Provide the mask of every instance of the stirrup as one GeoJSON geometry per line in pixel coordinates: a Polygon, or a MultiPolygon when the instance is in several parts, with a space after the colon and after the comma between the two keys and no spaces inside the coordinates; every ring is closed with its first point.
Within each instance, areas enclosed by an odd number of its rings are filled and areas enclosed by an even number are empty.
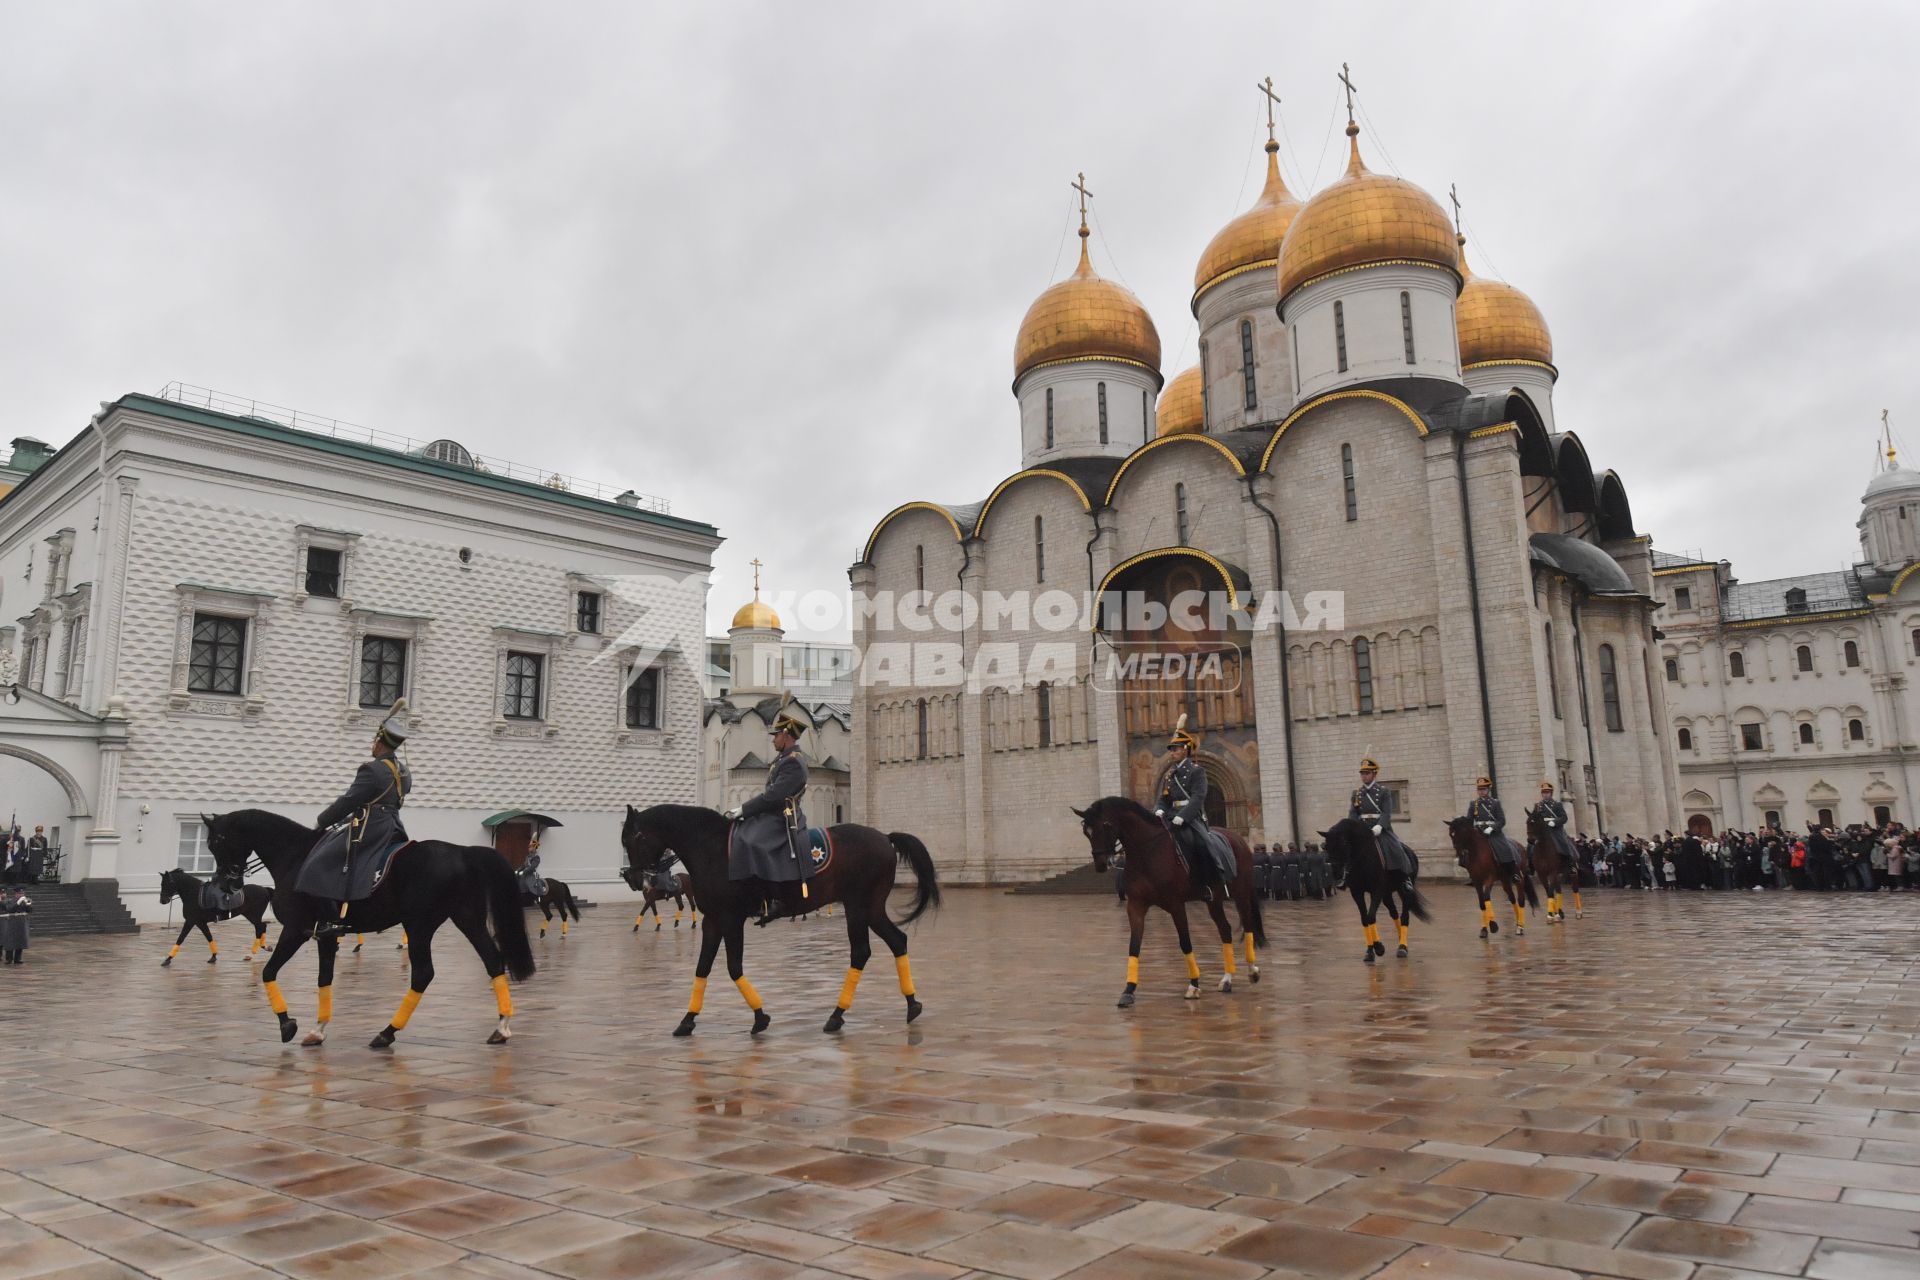
{"type": "Polygon", "coordinates": [[[314,938],[332,937],[340,936],[349,931],[346,923],[339,919],[324,919],[315,922],[310,935],[314,938]]]}

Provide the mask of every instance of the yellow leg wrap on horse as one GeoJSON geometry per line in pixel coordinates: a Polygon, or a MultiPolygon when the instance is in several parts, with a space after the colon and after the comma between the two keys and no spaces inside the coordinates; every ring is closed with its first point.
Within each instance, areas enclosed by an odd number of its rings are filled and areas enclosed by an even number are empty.
{"type": "Polygon", "coordinates": [[[1363,925],[1363,941],[1370,946],[1376,941],[1377,932],[1375,925],[1363,925]]]}
{"type": "Polygon", "coordinates": [[[170,948],[169,955],[170,959],[176,957],[180,948],[179,944],[175,944],[170,948]]]}
{"type": "Polygon", "coordinates": [[[644,913],[635,915],[634,927],[637,929],[644,919],[644,913]]]}
{"type": "Polygon", "coordinates": [[[567,936],[569,927],[569,921],[563,918],[561,926],[562,935],[563,937],[567,936]]]}
{"type": "Polygon", "coordinates": [[[409,989],[403,998],[397,1011],[392,1020],[392,1025],[396,1030],[405,1028],[423,997],[423,993],[415,990],[409,989]]]}
{"type": "Polygon", "coordinates": [[[330,985],[317,988],[317,1020],[322,1023],[330,1022],[332,1015],[332,990],[330,985]]]}
{"type": "Polygon", "coordinates": [[[505,974],[494,976],[491,982],[500,1018],[512,1017],[513,1009],[508,980],[505,974]]]}
{"type": "Polygon", "coordinates": [[[849,967],[837,1005],[840,1010],[844,1011],[850,1009],[855,997],[855,992],[862,975],[862,970],[849,967]]]}
{"type": "Polygon", "coordinates": [[[762,1009],[762,1000],[750,981],[743,976],[734,980],[735,984],[750,1009],[757,1012],[762,1009]]]}
{"type": "Polygon", "coordinates": [[[287,1011],[288,1005],[279,985],[276,981],[267,981],[263,985],[269,1000],[272,1011],[277,1015],[284,1015],[287,1011]]]}
{"type": "Polygon", "coordinates": [[[210,939],[209,942],[210,953],[216,955],[218,954],[218,947],[217,940],[210,939]]]}
{"type": "Polygon", "coordinates": [[[1236,974],[1236,957],[1234,945],[1230,942],[1222,942],[1223,962],[1224,972],[1230,976],[1236,974]]]}
{"type": "Polygon", "coordinates": [[[911,971],[910,958],[903,953],[895,958],[900,990],[903,996],[913,997],[916,993],[911,971]]]}
{"type": "Polygon", "coordinates": [[[1243,938],[1246,962],[1251,966],[1257,963],[1255,940],[1252,935],[1248,934],[1243,938]]]}
{"type": "Polygon", "coordinates": [[[1139,980],[1139,958],[1135,956],[1129,956],[1127,964],[1127,984],[1132,985],[1137,985],[1139,980]]]}
{"type": "Polygon", "coordinates": [[[1516,922],[1520,927],[1524,927],[1525,919],[1525,908],[1516,903],[1514,907],[1514,913],[1516,922]]]}
{"type": "Polygon", "coordinates": [[[1575,891],[1573,895],[1574,905],[1576,913],[1580,913],[1583,909],[1581,896],[1579,892],[1575,891]]]}
{"type": "Polygon", "coordinates": [[[1189,951],[1184,953],[1190,980],[1198,980],[1201,975],[1199,966],[1195,954],[1189,951]]]}
{"type": "Polygon", "coordinates": [[[254,937],[249,953],[251,955],[264,945],[264,935],[254,937]]]}
{"type": "Polygon", "coordinates": [[[680,909],[676,909],[675,921],[677,925],[681,921],[682,913],[680,909]]]}
{"type": "Polygon", "coordinates": [[[1398,944],[1401,946],[1406,946],[1408,941],[1409,929],[1406,924],[1397,924],[1397,932],[1398,944]]]}
{"type": "Polygon", "coordinates": [[[688,1012],[697,1015],[702,1011],[708,979],[704,977],[696,977],[693,982],[692,994],[690,998],[688,1012]]]}

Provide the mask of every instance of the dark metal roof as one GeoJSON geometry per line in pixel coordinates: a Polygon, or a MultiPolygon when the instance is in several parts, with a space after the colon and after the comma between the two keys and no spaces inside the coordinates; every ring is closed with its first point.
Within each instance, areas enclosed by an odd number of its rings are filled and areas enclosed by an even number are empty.
{"type": "Polygon", "coordinates": [[[1730,622],[1779,617],[1787,618],[1804,613],[1816,613],[1866,607],[1867,601],[1857,573],[1852,569],[1744,583],[1729,583],[1722,592],[1721,612],[1723,620],[1730,622]],[[1790,607],[1787,596],[1790,591],[1805,592],[1802,603],[1790,607]]]}
{"type": "Polygon", "coordinates": [[[1565,534],[1537,533],[1530,537],[1530,558],[1575,579],[1596,595],[1639,595],[1623,568],[1602,549],[1580,539],[1565,534]]]}

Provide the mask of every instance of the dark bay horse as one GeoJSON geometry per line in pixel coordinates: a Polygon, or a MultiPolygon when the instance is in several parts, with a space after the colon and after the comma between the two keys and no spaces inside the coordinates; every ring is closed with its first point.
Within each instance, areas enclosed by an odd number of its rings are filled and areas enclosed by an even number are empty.
{"type": "Polygon", "coordinates": [[[665,897],[672,897],[676,907],[674,925],[677,930],[690,899],[692,908],[691,924],[698,925],[701,919],[698,901],[692,897],[691,878],[684,870],[671,876],[672,892],[664,888],[662,878],[657,874],[642,874],[630,866],[622,868],[621,874],[628,886],[642,895],[643,903],[631,930],[637,933],[649,909],[655,916],[655,928],[658,932],[663,924],[658,904],[665,897]]]}
{"type": "Polygon", "coordinates": [[[1583,907],[1578,887],[1577,868],[1569,866],[1548,828],[1530,812],[1527,819],[1528,849],[1535,872],[1540,877],[1546,896],[1546,911],[1549,922],[1564,922],[1565,915],[1561,892],[1564,883],[1572,888],[1575,918],[1583,916],[1583,907]]]}
{"type": "Polygon", "coordinates": [[[1411,874],[1390,870],[1369,824],[1350,816],[1321,833],[1328,853],[1344,859],[1347,869],[1347,887],[1360,913],[1367,945],[1362,957],[1368,965],[1387,952],[1380,938],[1376,919],[1378,908],[1385,903],[1390,918],[1396,922],[1399,942],[1397,956],[1408,956],[1408,931],[1411,918],[1431,921],[1425,902],[1415,886],[1418,872],[1417,860],[1411,874]]]}
{"type": "MultiPolygon", "coordinates": [[[[450,919],[477,952],[492,982],[499,1018],[488,1043],[506,1043],[512,1011],[507,975],[524,982],[536,970],[527,936],[517,877],[496,849],[420,840],[396,853],[383,882],[370,898],[353,903],[345,921],[350,929],[377,932],[401,924],[408,942],[411,977],[409,989],[392,1021],[371,1041],[370,1048],[387,1049],[408,1022],[435,974],[430,952],[433,934],[450,919]]],[[[274,882],[272,905],[283,929],[261,977],[285,1044],[298,1032],[276,979],[281,968],[311,935],[315,921],[338,910],[336,904],[295,891],[299,870],[320,832],[267,810],[250,809],[203,817],[209,847],[223,873],[243,875],[250,859],[257,857],[274,882]]],[[[322,1044],[332,1015],[332,983],[338,936],[316,939],[319,960],[317,1028],[302,1043],[322,1044]]]]}
{"type": "Polygon", "coordinates": [[[728,821],[710,808],[665,804],[639,810],[629,805],[620,836],[632,871],[648,876],[671,851],[679,856],[690,878],[693,896],[707,914],[702,923],[702,944],[688,1010],[673,1035],[690,1036],[703,1006],[706,984],[718,950],[724,941],[729,974],[753,1013],[752,1035],[764,1032],[771,1020],[743,968],[745,922],[759,915],[762,902],[772,896],[797,914],[837,902],[844,902],[851,950],[850,965],[838,1002],[822,1030],[832,1033],[840,1031],[870,953],[869,931],[878,935],[894,956],[908,1023],[922,1012],[911,974],[904,926],[940,904],[940,891],[931,855],[919,838],[903,832],[886,833],[854,823],[830,827],[831,859],[806,885],[804,899],[796,886],[771,885],[757,880],[733,881],[728,874],[728,821]],[[901,860],[915,872],[916,894],[907,914],[897,923],[888,916],[887,905],[901,860]]]}
{"type": "MultiPolygon", "coordinates": [[[[1111,855],[1123,854],[1122,887],[1130,925],[1127,983],[1117,1006],[1124,1008],[1133,1005],[1139,977],[1139,954],[1147,911],[1156,906],[1172,916],[1188,973],[1187,999],[1199,999],[1201,974],[1191,940],[1184,904],[1199,899],[1184,860],[1176,849],[1169,825],[1142,805],[1125,797],[1111,796],[1096,800],[1084,810],[1073,809],[1089,841],[1096,871],[1105,872],[1111,855]]],[[[1223,828],[1214,828],[1225,837],[1236,861],[1236,875],[1224,893],[1214,893],[1206,904],[1221,939],[1224,972],[1218,989],[1230,994],[1236,972],[1233,933],[1225,912],[1225,899],[1230,896],[1236,905],[1243,935],[1250,982],[1259,982],[1256,946],[1266,945],[1260,909],[1253,887],[1253,858],[1244,840],[1223,828]]]]}
{"type": "Polygon", "coordinates": [[[1524,935],[1526,906],[1538,907],[1539,902],[1532,879],[1515,864],[1501,862],[1495,855],[1490,838],[1481,831],[1471,817],[1463,816],[1447,821],[1448,832],[1461,864],[1467,871],[1478,898],[1480,910],[1480,938],[1486,939],[1499,931],[1491,898],[1492,888],[1496,882],[1503,888],[1514,912],[1516,934],[1524,935]]]}
{"type": "Polygon", "coordinates": [[[545,877],[546,891],[537,898],[529,894],[522,894],[523,905],[539,907],[543,916],[538,936],[545,939],[548,925],[557,912],[560,920],[562,939],[567,938],[570,912],[572,921],[580,920],[580,911],[576,900],[568,885],[563,881],[550,877],[545,877]]]}
{"type": "Polygon", "coordinates": [[[210,949],[208,964],[217,962],[218,947],[207,925],[243,916],[254,926],[254,939],[246,957],[249,962],[264,943],[267,928],[266,917],[272,894],[265,886],[244,885],[242,905],[238,911],[214,911],[201,906],[201,890],[204,882],[184,870],[172,869],[161,874],[160,904],[165,905],[177,897],[181,900],[183,921],[180,931],[161,967],[169,967],[189,933],[197,926],[206,938],[210,949]]]}

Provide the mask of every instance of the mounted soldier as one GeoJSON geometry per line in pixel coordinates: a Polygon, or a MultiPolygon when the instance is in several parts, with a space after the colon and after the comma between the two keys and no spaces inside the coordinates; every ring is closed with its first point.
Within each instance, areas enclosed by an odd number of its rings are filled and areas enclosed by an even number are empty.
{"type": "Polygon", "coordinates": [[[1416,874],[1416,864],[1411,853],[1395,833],[1392,826],[1394,806],[1392,792],[1378,781],[1379,764],[1368,754],[1360,763],[1360,786],[1351,795],[1349,817],[1360,820],[1370,828],[1388,870],[1404,873],[1410,877],[1416,874]]]}
{"type": "Polygon", "coordinates": [[[1469,805],[1468,816],[1478,830],[1485,836],[1497,862],[1524,870],[1526,861],[1523,847],[1504,831],[1505,822],[1504,811],[1501,801],[1493,796],[1491,779],[1484,775],[1476,778],[1476,797],[1469,805]]]}
{"type": "Polygon", "coordinates": [[[316,825],[325,829],[299,873],[298,890],[339,904],[337,912],[321,914],[312,931],[315,938],[339,935],[347,930],[345,920],[351,901],[367,897],[384,877],[384,856],[409,841],[398,813],[411,789],[411,772],[396,753],[412,733],[404,699],[400,698],[377,728],[368,759],[361,763],[349,788],[320,814],[316,825]]]}
{"type": "Polygon", "coordinates": [[[1167,747],[1173,763],[1163,782],[1155,815],[1168,823],[1176,846],[1187,863],[1189,875],[1197,887],[1208,886],[1219,881],[1206,840],[1210,828],[1204,811],[1209,786],[1206,772],[1192,756],[1200,745],[1198,738],[1186,729],[1187,715],[1182,713],[1167,747]]]}
{"type": "Polygon", "coordinates": [[[806,764],[797,746],[806,726],[790,714],[781,713],[770,731],[775,752],[764,791],[724,815],[733,822],[729,838],[729,877],[733,880],[759,880],[768,887],[767,902],[759,923],[793,911],[798,902],[787,898],[785,884],[802,881],[812,872],[811,851],[803,847],[807,842],[807,822],[800,802],[810,777],[806,764]]]}
{"type": "Polygon", "coordinates": [[[1543,780],[1540,786],[1540,801],[1530,815],[1538,819],[1563,859],[1563,865],[1569,868],[1576,867],[1575,856],[1567,830],[1568,816],[1565,807],[1555,796],[1554,784],[1550,781],[1543,780]]]}

